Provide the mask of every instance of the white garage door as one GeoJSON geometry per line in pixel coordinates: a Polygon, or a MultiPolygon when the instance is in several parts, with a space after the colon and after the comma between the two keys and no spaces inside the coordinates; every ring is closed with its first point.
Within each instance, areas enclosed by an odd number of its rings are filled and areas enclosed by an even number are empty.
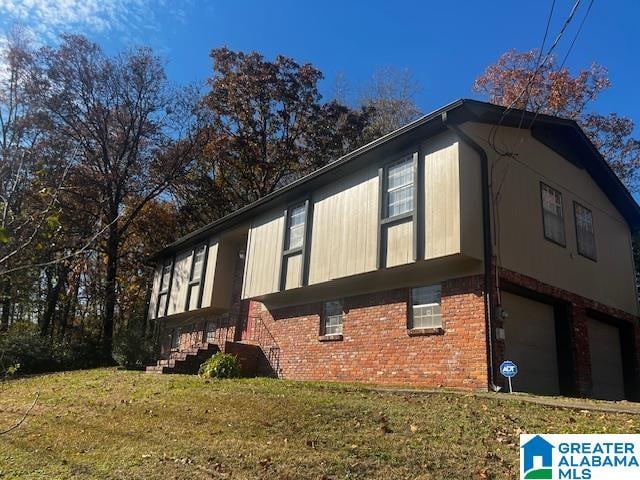
{"type": "Polygon", "coordinates": [[[592,394],[594,398],[613,400],[624,399],[624,382],[620,332],[618,327],[590,318],[588,322],[588,330],[593,389],[592,394]]]}
{"type": "Polygon", "coordinates": [[[508,293],[502,293],[502,304],[508,315],[504,323],[505,333],[505,359],[512,360],[517,364],[519,373],[513,380],[514,391],[526,392],[549,395],[559,395],[559,386],[558,367],[554,311],[553,306],[508,293]]]}

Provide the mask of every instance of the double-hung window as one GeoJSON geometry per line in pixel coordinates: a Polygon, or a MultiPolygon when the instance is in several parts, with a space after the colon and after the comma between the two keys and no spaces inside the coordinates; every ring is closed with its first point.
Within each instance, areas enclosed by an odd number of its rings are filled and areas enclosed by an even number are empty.
{"type": "Polygon", "coordinates": [[[204,275],[206,251],[207,249],[206,245],[200,245],[193,250],[192,255],[192,261],[188,286],[185,310],[191,310],[199,307],[201,297],[200,292],[204,275]]]}
{"type": "Polygon", "coordinates": [[[412,329],[433,329],[442,328],[441,299],[441,285],[431,285],[411,289],[411,316],[409,326],[412,329]]]}
{"type": "Polygon", "coordinates": [[[168,302],[171,286],[173,266],[173,259],[169,258],[163,263],[160,286],[158,296],[156,318],[164,316],[167,314],[168,302]]]}
{"type": "Polygon", "coordinates": [[[390,218],[407,213],[412,211],[414,207],[414,162],[412,156],[408,156],[386,168],[386,218],[390,218]]]}
{"type": "Polygon", "coordinates": [[[593,220],[593,214],[591,210],[576,202],[574,202],[574,213],[576,229],[577,245],[577,250],[579,254],[595,261],[597,257],[594,225],[593,220]]]}
{"type": "Polygon", "coordinates": [[[322,335],[341,335],[343,331],[343,326],[344,314],[342,302],[338,300],[325,302],[322,326],[321,331],[322,335]]]}
{"type": "Polygon", "coordinates": [[[303,246],[304,240],[306,217],[306,209],[304,204],[293,207],[289,211],[288,225],[287,232],[287,239],[285,249],[290,250],[301,248],[303,246]]]}
{"type": "Polygon", "coordinates": [[[562,195],[560,192],[541,182],[541,190],[543,217],[544,237],[562,246],[566,246],[562,195]]]}

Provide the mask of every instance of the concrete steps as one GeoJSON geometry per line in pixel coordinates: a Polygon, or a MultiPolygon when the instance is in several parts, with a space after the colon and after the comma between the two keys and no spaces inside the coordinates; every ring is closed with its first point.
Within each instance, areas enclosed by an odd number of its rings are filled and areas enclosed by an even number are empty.
{"type": "Polygon", "coordinates": [[[145,368],[146,373],[173,374],[196,374],[201,364],[215,354],[221,350],[216,344],[196,344],[187,349],[171,352],[168,359],[161,359],[157,361],[156,365],[148,366],[145,368]]]}

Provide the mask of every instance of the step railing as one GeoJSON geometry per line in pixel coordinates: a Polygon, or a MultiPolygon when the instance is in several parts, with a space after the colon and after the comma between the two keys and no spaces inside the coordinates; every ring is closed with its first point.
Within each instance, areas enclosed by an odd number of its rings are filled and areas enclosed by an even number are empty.
{"type": "Polygon", "coordinates": [[[247,332],[249,334],[243,338],[256,344],[260,347],[266,358],[270,372],[265,372],[279,377],[281,376],[280,357],[281,350],[275,338],[262,318],[258,316],[250,316],[250,327],[247,332]]]}

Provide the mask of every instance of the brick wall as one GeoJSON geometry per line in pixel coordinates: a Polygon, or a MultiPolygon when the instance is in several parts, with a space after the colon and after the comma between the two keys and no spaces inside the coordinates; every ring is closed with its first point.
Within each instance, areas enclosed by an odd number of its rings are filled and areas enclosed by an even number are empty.
{"type": "Polygon", "coordinates": [[[411,336],[407,329],[409,290],[405,288],[342,299],[345,313],[342,340],[323,341],[320,337],[320,319],[322,312],[322,302],[268,311],[260,302],[251,302],[249,314],[265,324],[280,348],[279,364],[281,377],[304,380],[362,381],[383,384],[400,384],[435,387],[439,386],[472,389],[485,389],[487,384],[487,372],[486,335],[481,276],[445,281],[442,286],[443,333],[411,336]]]}

